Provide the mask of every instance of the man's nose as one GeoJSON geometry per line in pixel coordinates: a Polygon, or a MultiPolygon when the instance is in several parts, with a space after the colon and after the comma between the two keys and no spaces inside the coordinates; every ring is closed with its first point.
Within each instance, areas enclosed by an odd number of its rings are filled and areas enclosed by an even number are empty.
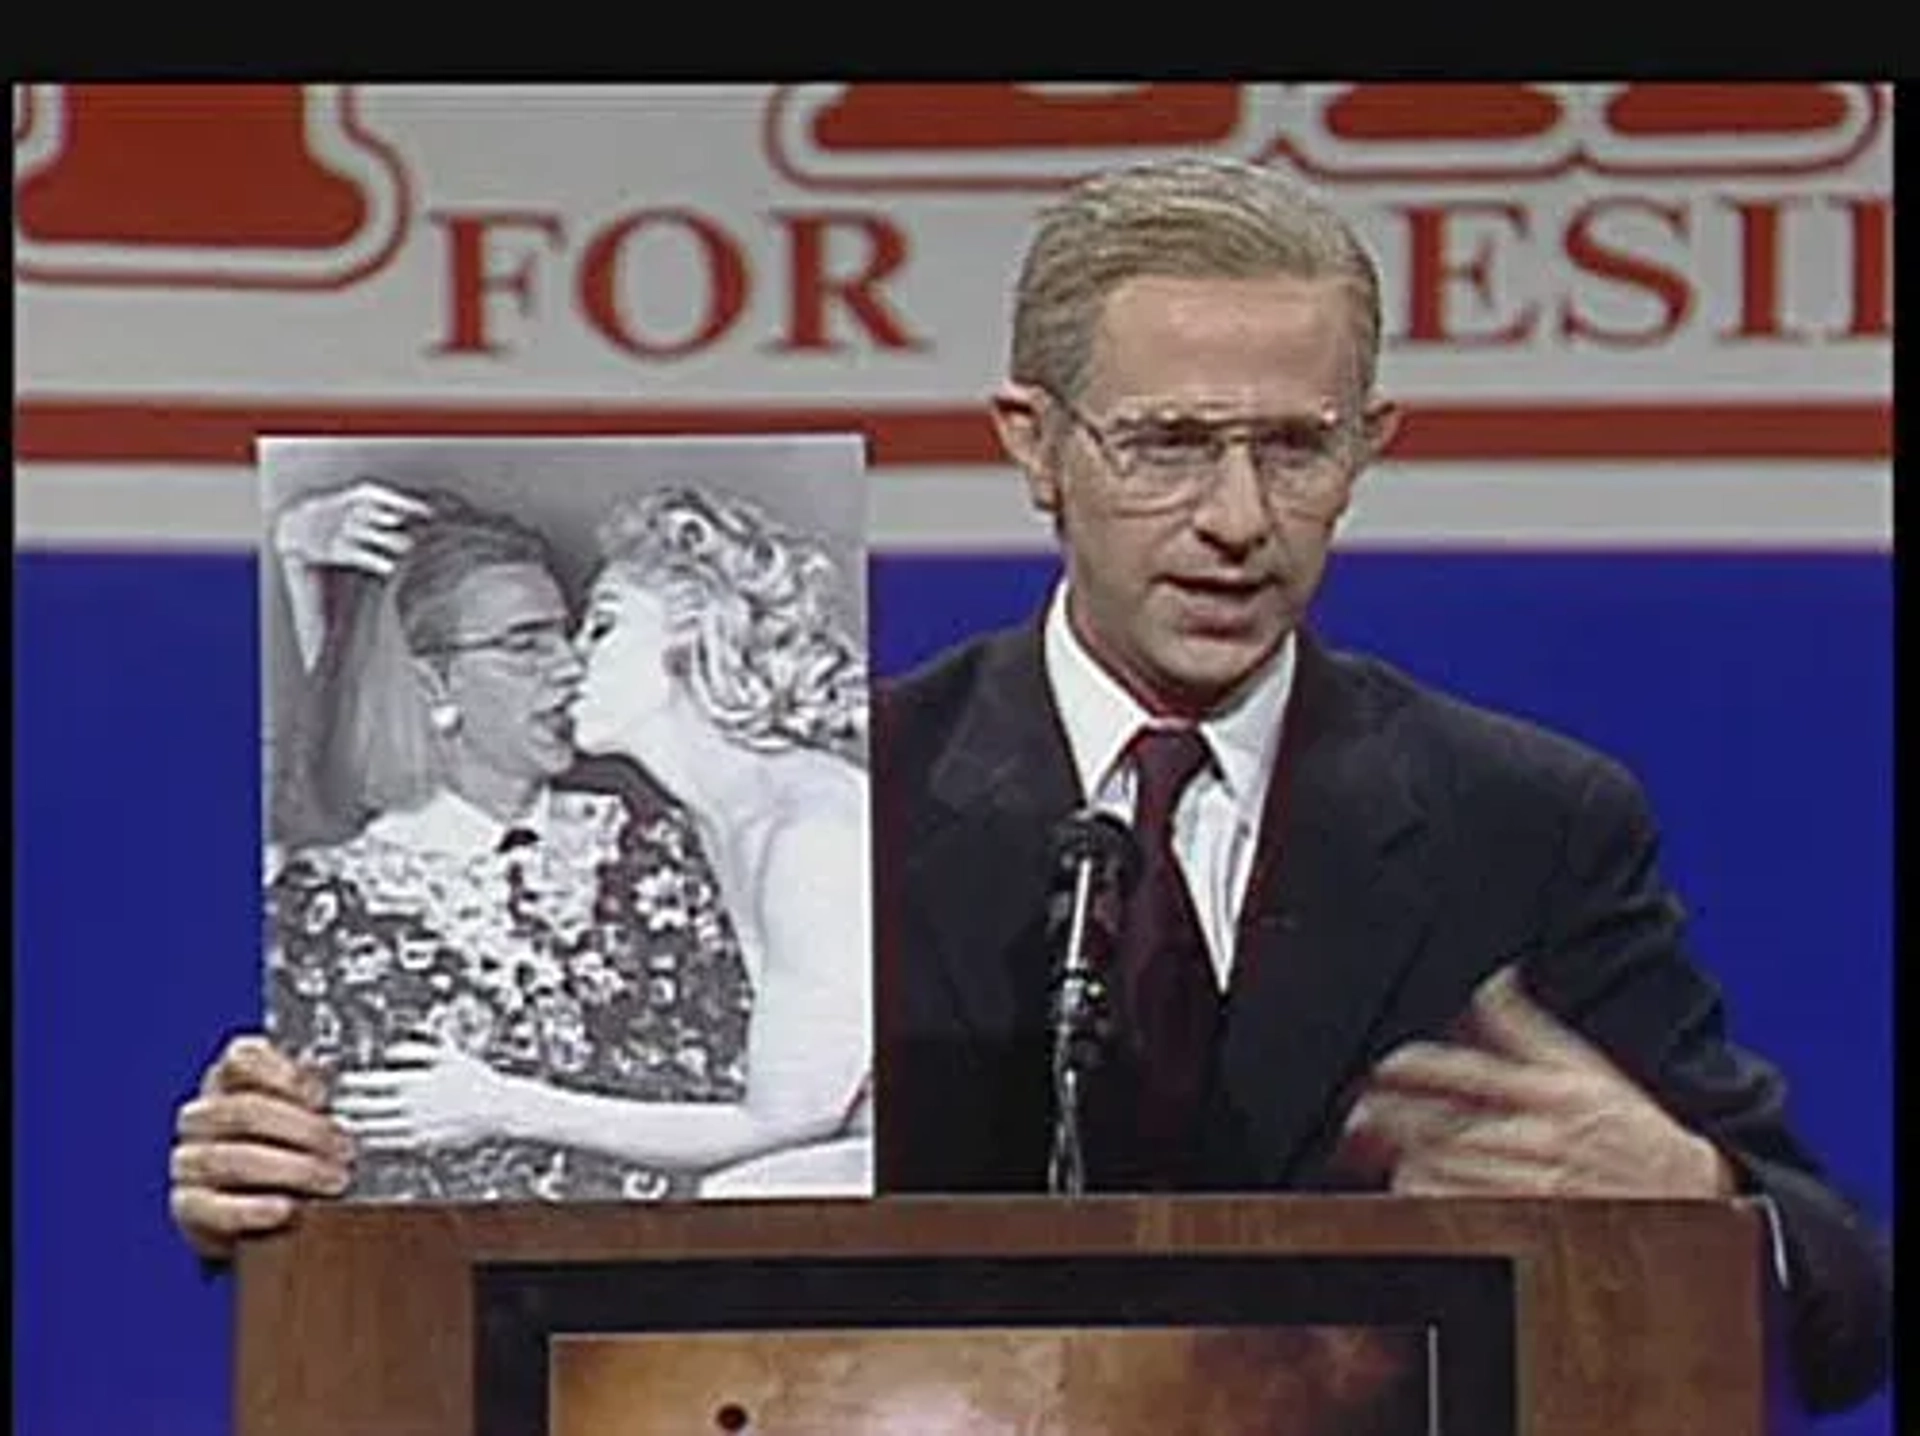
{"type": "Polygon", "coordinates": [[[1230,443],[1220,458],[1218,468],[1194,512],[1195,527],[1220,546],[1239,554],[1257,547],[1267,533],[1271,522],[1263,483],[1255,464],[1249,444],[1242,440],[1230,443]]]}

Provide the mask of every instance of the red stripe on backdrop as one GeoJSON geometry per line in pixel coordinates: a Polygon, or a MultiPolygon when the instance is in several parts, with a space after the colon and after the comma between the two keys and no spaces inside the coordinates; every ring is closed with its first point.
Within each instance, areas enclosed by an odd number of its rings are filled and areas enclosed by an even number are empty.
{"type": "MultiPolygon", "coordinates": [[[[878,466],[966,466],[1003,461],[983,406],[942,408],[714,406],[677,408],[600,405],[419,405],[230,403],[33,399],[14,405],[14,454],[17,462],[251,464],[256,435],[514,436],[720,434],[863,431],[869,437],[869,461],[878,466]]],[[[1392,457],[1407,460],[1807,459],[1882,460],[1893,454],[1892,409],[1887,401],[1781,401],[1770,403],[1671,404],[1424,404],[1411,406],[1392,457]]]]}

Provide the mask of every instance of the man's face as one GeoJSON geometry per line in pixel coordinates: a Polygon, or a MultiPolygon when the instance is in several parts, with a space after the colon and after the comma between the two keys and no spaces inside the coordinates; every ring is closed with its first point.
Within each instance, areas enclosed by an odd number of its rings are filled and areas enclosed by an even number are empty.
{"type": "Polygon", "coordinates": [[[1274,432],[1340,415],[1352,436],[1321,481],[1332,501],[1303,507],[1260,476],[1245,443],[1230,445],[1187,502],[1145,511],[1129,501],[1100,445],[1046,397],[1019,387],[1003,391],[997,407],[1004,439],[1027,473],[1034,503],[1054,516],[1063,543],[1074,631],[1104,665],[1151,710],[1197,714],[1213,710],[1234,696],[1302,617],[1321,579],[1330,540],[1357,473],[1392,416],[1384,406],[1362,415],[1352,300],[1337,281],[1140,277],[1124,283],[1109,296],[1095,337],[1089,381],[1073,406],[1110,437],[1190,419],[1274,432]],[[1054,436],[1042,436],[1037,419],[1053,410],[1054,436]]]}
{"type": "Polygon", "coordinates": [[[444,691],[462,715],[453,739],[459,757],[513,779],[547,780],[567,770],[574,758],[567,710],[580,681],[581,665],[571,643],[568,612],[556,583],[544,569],[528,563],[488,567],[465,577],[456,593],[460,624],[454,640],[463,647],[446,661],[444,691]]]}

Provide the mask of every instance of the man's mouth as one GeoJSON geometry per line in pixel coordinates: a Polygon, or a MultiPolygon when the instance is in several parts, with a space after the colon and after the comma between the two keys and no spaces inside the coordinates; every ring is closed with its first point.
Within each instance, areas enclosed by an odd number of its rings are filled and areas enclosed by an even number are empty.
{"type": "Polygon", "coordinates": [[[574,719],[572,710],[575,699],[570,699],[538,711],[533,715],[535,726],[561,744],[571,743],[574,719]]]}
{"type": "Polygon", "coordinates": [[[1196,575],[1170,577],[1166,583],[1178,597],[1181,607],[1189,617],[1203,627],[1239,628],[1252,619],[1256,608],[1272,589],[1270,581],[1257,578],[1196,575]]]}
{"type": "Polygon", "coordinates": [[[1250,602],[1264,595],[1271,586],[1269,580],[1249,577],[1200,576],[1174,576],[1167,580],[1170,586],[1183,595],[1206,601],[1216,601],[1222,604],[1237,604],[1250,602]]]}

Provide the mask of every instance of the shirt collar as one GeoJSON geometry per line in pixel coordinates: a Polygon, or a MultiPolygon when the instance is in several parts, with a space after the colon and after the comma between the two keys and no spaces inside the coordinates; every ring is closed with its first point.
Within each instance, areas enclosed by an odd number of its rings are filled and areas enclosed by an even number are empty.
{"type": "Polygon", "coordinates": [[[450,789],[442,788],[418,807],[383,814],[368,824],[367,835],[404,847],[465,858],[494,853],[509,830],[526,829],[539,838],[547,837],[552,811],[552,788],[542,785],[527,811],[511,823],[498,819],[450,789]]]}
{"type": "MultiPolygon", "coordinates": [[[[1097,801],[1112,780],[1129,743],[1140,728],[1158,722],[1086,649],[1067,619],[1065,582],[1056,586],[1043,627],[1043,659],[1082,792],[1089,801],[1097,801]]],[[[1284,715],[1293,680],[1298,644],[1290,630],[1260,676],[1227,708],[1205,718],[1199,726],[1207,740],[1228,795],[1243,812],[1258,812],[1277,756],[1284,715]]]]}

